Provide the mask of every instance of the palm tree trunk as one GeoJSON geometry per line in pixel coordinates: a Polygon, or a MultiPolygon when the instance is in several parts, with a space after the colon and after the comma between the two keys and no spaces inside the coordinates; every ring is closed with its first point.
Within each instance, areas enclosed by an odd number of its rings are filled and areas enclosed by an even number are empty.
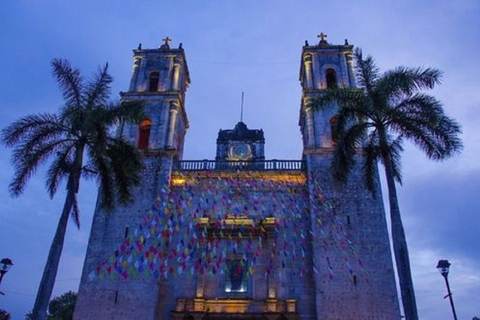
{"type": "Polygon", "coordinates": [[[32,320],[42,320],[46,319],[47,310],[49,302],[53,289],[63,247],[68,220],[74,201],[74,190],[68,187],[67,196],[64,205],[50,249],[46,264],[40,284],[32,314],[32,320]]]}
{"type": "Polygon", "coordinates": [[[410,267],[409,257],[406,238],[401,218],[396,189],[391,161],[389,156],[387,157],[385,163],[385,170],[388,189],[388,193],[390,209],[392,236],[393,247],[399,280],[403,306],[406,320],[418,320],[418,316],[414,291],[410,267]]]}
{"type": "Polygon", "coordinates": [[[78,192],[83,161],[84,144],[80,143],[76,146],[75,156],[75,160],[68,178],[67,189],[67,195],[62,212],[53,241],[52,242],[43,275],[41,280],[32,314],[33,316],[33,320],[45,320],[46,318],[48,305],[54,286],[63,247],[69,215],[75,202],[76,196],[78,192]]]}

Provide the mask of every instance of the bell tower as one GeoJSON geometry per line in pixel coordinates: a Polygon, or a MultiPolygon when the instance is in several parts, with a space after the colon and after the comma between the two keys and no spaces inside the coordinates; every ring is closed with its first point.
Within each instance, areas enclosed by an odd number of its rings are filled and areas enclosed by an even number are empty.
{"type": "Polygon", "coordinates": [[[303,140],[304,151],[319,149],[327,150],[333,148],[336,142],[337,135],[334,129],[336,106],[332,105],[330,109],[315,112],[308,106],[314,97],[319,95],[324,91],[330,88],[338,87],[342,88],[355,86],[353,55],[353,47],[346,39],[344,45],[332,45],[327,42],[325,33],[319,34],[320,42],[316,45],[310,46],[307,41],[302,51],[302,56],[299,79],[302,87],[302,96],[300,118],[300,123],[303,140]]]}
{"type": "Polygon", "coordinates": [[[181,159],[183,154],[184,138],[189,125],[185,107],[185,96],[190,80],[188,69],[182,45],[175,49],[170,47],[171,38],[166,37],[160,47],[156,49],[142,49],[141,45],[134,51],[133,69],[128,92],[121,93],[121,99],[126,100],[141,100],[145,102],[146,108],[146,118],[139,124],[126,124],[121,128],[122,134],[139,148],[151,152],[160,152],[167,151],[173,154],[175,159],[181,159]]]}
{"type": "MultiPolygon", "coordinates": [[[[133,51],[133,71],[128,91],[120,93],[121,99],[126,102],[139,100],[144,102],[146,111],[144,119],[139,123],[124,123],[119,126],[119,133],[141,150],[143,165],[141,184],[133,191],[135,201],[127,206],[118,206],[110,213],[97,205],[94,215],[75,312],[75,319],[155,319],[159,290],[161,281],[152,277],[144,279],[132,278],[119,281],[108,278],[102,279],[92,276],[92,270],[105,263],[105,257],[114,252],[118,252],[118,245],[135,236],[135,228],[143,221],[152,217],[156,211],[152,204],[165,197],[169,190],[173,163],[182,159],[185,135],[188,127],[188,120],[185,108],[185,96],[190,80],[185,54],[181,44],[178,48],[170,48],[170,40],[167,36],[160,47],[155,49],[142,49],[141,45],[133,51]]],[[[141,245],[144,239],[136,244],[141,245]]]]}
{"type": "Polygon", "coordinates": [[[303,140],[303,157],[306,163],[309,193],[311,226],[313,251],[312,258],[315,271],[315,298],[317,319],[399,319],[400,316],[382,196],[379,187],[374,197],[366,188],[362,177],[363,171],[360,152],[347,184],[341,186],[333,180],[330,167],[338,136],[335,123],[339,105],[334,102],[326,109],[316,110],[311,107],[314,98],[320,96],[328,89],[355,87],[353,48],[347,41],[342,45],[334,45],[327,42],[325,34],[321,33],[319,44],[309,45],[307,41],[302,50],[300,73],[300,81],[302,93],[299,123],[303,140]],[[356,246],[332,245],[335,238],[344,238],[340,242],[352,244],[356,246]],[[349,252],[356,258],[348,258],[349,252]]]}

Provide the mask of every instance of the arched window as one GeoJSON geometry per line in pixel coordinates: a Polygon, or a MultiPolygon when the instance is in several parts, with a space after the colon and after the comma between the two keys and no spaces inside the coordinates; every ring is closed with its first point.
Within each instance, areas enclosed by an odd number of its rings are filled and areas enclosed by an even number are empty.
{"type": "Polygon", "coordinates": [[[149,92],[155,92],[158,90],[159,78],[159,73],[157,72],[152,72],[150,73],[149,82],[149,92]]]}
{"type": "Polygon", "coordinates": [[[138,148],[141,149],[146,149],[148,148],[149,140],[151,125],[151,121],[147,119],[141,121],[139,127],[139,131],[138,148]]]}
{"type": "Polygon", "coordinates": [[[329,120],[330,124],[331,135],[332,145],[335,146],[338,144],[339,134],[337,126],[338,116],[334,116],[329,120]]]}
{"type": "Polygon", "coordinates": [[[330,68],[326,70],[326,77],[327,89],[332,89],[337,87],[337,82],[335,69],[330,68]]]}

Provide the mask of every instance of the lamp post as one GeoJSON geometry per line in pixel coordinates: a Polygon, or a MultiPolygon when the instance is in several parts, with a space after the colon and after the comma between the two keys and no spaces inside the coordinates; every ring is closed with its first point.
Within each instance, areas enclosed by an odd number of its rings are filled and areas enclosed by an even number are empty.
{"type": "Polygon", "coordinates": [[[457,320],[457,317],[453,301],[448,279],[449,268],[451,264],[450,264],[448,260],[439,260],[437,266],[437,268],[442,276],[444,277],[446,284],[448,294],[444,297],[444,299],[448,297],[449,297],[454,319],[457,320]]]}
{"type": "MultiPolygon", "coordinates": [[[[3,258],[0,262],[0,285],[4,276],[8,271],[13,264],[13,262],[8,258],[3,258]]],[[[4,293],[0,291],[0,295],[4,295],[4,293]]]]}

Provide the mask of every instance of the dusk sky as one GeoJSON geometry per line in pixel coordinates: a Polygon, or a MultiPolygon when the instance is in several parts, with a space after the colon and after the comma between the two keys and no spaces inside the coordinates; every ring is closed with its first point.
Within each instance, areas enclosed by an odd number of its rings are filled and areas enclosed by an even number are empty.
{"type": "MultiPolygon", "coordinates": [[[[230,129],[239,121],[241,93],[245,92],[244,120],[250,128],[265,130],[266,159],[300,159],[302,150],[298,120],[301,90],[298,80],[301,50],[305,40],[316,44],[319,32],[327,33],[329,43],[343,44],[345,39],[374,57],[382,72],[400,65],[411,66],[436,67],[444,72],[443,83],[431,92],[443,102],[446,113],[462,125],[464,149],[461,154],[440,163],[427,160],[420,151],[407,143],[403,157],[403,186],[398,188],[401,211],[408,241],[420,319],[452,319],[450,304],[443,298],[446,293],[445,283],[435,267],[438,259],[448,259],[452,264],[449,278],[459,320],[480,316],[480,195],[480,0],[474,0],[352,0],[348,1],[258,0],[184,0],[171,1],[150,0],[2,0],[0,6],[0,62],[0,129],[24,115],[45,112],[56,112],[62,104],[61,94],[52,76],[50,63],[53,58],[67,58],[88,77],[107,61],[113,78],[112,98],[118,99],[118,92],[128,90],[132,61],[132,50],[141,42],[144,48],[157,48],[166,36],[172,38],[172,48],[183,42],[192,82],[187,92],[186,107],[190,123],[185,146],[184,159],[214,159],[218,129],[230,129]]],[[[64,199],[63,191],[50,201],[44,186],[44,167],[31,179],[25,193],[18,198],[11,198],[7,189],[13,173],[10,161],[11,151],[1,146],[0,155],[0,258],[9,257],[15,264],[1,283],[0,307],[12,313],[14,319],[22,319],[32,307],[64,199]]],[[[59,295],[69,290],[77,291],[84,259],[96,197],[96,185],[87,181],[82,183],[80,192],[81,230],[70,223],[54,293],[59,295]]]]}

